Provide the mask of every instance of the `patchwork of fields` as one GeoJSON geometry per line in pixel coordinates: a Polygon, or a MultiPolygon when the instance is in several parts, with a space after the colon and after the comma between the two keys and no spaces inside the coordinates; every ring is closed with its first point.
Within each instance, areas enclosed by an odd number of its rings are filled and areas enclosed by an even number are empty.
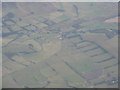
{"type": "Polygon", "coordinates": [[[4,2],[2,5],[3,11],[2,24],[3,22],[2,29],[2,57],[3,59],[2,64],[2,68],[3,88],[94,88],[107,88],[111,87],[114,88],[118,87],[118,28],[118,23],[114,19],[118,18],[118,7],[117,3],[103,3],[91,2],[87,3],[63,2],[41,2],[37,3],[27,2],[17,2],[19,3],[11,2],[4,2]]]}

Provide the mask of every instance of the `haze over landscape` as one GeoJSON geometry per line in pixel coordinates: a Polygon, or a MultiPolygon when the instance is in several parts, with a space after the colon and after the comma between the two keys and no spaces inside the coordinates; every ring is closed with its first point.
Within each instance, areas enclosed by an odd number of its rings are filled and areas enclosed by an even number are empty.
{"type": "Polygon", "coordinates": [[[107,3],[101,2],[62,2],[3,2],[2,5],[2,66],[2,70],[3,72],[2,79],[3,88],[114,88],[118,87],[118,17],[118,3],[114,2],[105,2],[107,3]]]}

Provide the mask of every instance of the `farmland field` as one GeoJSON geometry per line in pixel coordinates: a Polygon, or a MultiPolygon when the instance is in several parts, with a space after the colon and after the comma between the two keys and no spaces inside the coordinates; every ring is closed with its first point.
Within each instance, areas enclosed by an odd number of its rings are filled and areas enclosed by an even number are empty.
{"type": "Polygon", "coordinates": [[[3,88],[63,88],[88,88],[92,87],[101,88],[105,87],[106,88],[114,88],[118,87],[118,22],[116,21],[118,16],[118,3],[105,3],[89,2],[85,3],[81,2],[77,3],[73,2],[41,2],[37,3],[33,2],[4,2],[2,5],[3,10],[2,11],[3,15],[2,20],[3,25],[2,26],[3,30],[2,31],[2,54],[3,62],[2,60],[3,76],[2,74],[3,82],[3,88]]]}

